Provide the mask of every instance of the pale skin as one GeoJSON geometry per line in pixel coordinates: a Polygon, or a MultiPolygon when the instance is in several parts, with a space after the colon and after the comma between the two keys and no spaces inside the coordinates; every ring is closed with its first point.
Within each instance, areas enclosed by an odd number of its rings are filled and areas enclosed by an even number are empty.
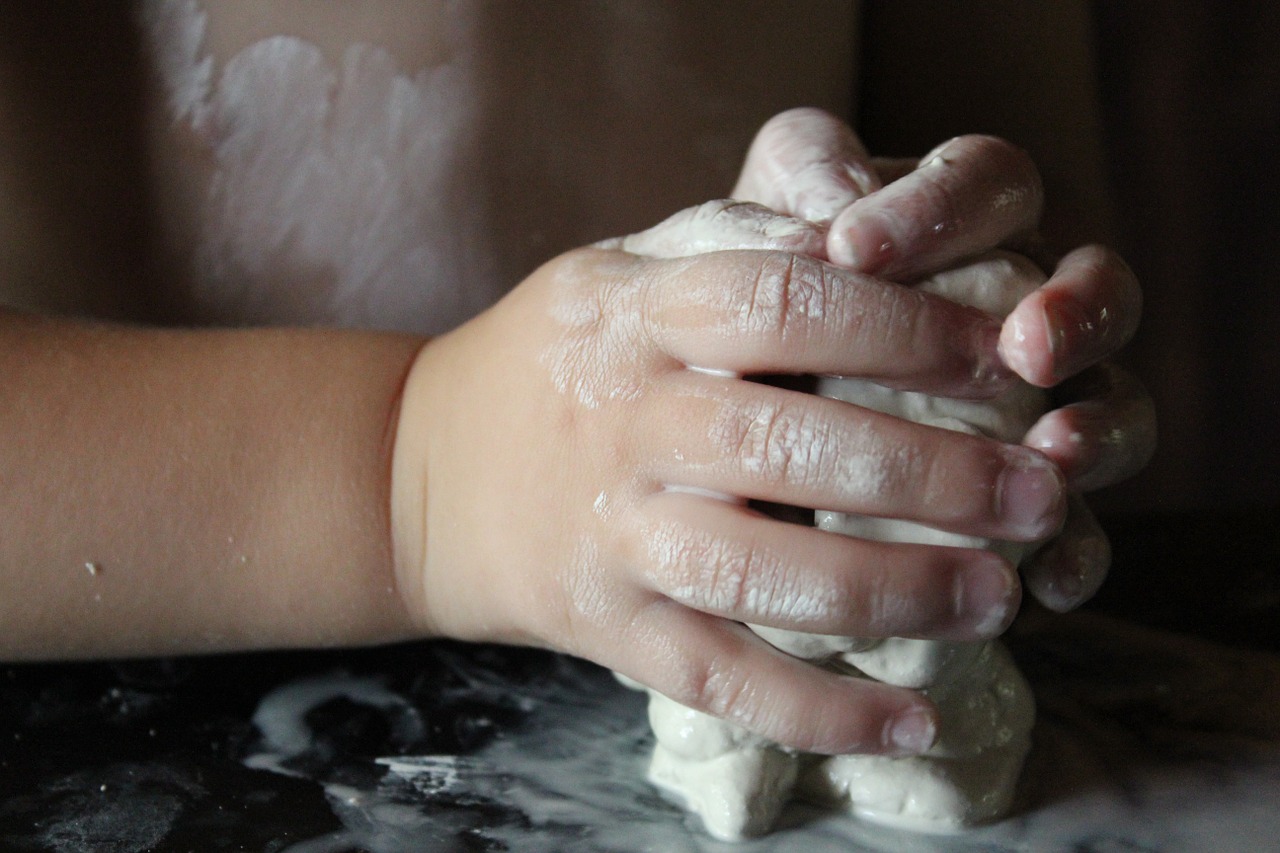
{"type": "Polygon", "coordinates": [[[368,643],[427,636],[526,643],[582,654],[700,708],[807,751],[919,751],[935,731],[934,708],[914,692],[833,676],[781,655],[740,627],[741,620],[838,634],[973,638],[1004,626],[1016,609],[1020,583],[1010,567],[986,552],[856,542],[774,522],[705,492],[906,518],[997,538],[1038,539],[1066,526],[1053,551],[1026,577],[1031,590],[1061,610],[1089,596],[1107,566],[1086,514],[1067,512],[1069,490],[1113,483],[1141,465],[1153,448],[1149,403],[1119,374],[1099,396],[1051,412],[1018,447],[948,434],[701,369],[732,373],[846,373],[937,393],[981,397],[1015,374],[1048,386],[1100,362],[1133,333],[1139,302],[1136,284],[1119,258],[1096,246],[1073,251],[1004,324],[891,283],[943,267],[982,248],[1019,241],[1033,231],[1042,201],[1034,168],[1007,144],[961,139],[940,169],[921,168],[879,189],[903,164],[872,163],[846,128],[819,114],[793,114],[766,128],[734,195],[801,218],[786,234],[752,235],[753,209],[726,208],[706,245],[690,247],[686,220],[552,260],[486,313],[440,339],[335,331],[167,331],[0,314],[0,371],[3,381],[0,523],[5,657],[20,660],[368,643]],[[715,588],[730,577],[767,591],[791,585],[819,591],[827,606],[801,615],[776,605],[782,597],[715,588]],[[883,459],[885,447],[904,451],[867,491],[840,464],[883,459]],[[863,248],[875,217],[892,233],[863,248]],[[1006,205],[989,206],[993,186],[1012,192],[1006,205]],[[786,195],[798,184],[814,187],[803,199],[786,195]]]}

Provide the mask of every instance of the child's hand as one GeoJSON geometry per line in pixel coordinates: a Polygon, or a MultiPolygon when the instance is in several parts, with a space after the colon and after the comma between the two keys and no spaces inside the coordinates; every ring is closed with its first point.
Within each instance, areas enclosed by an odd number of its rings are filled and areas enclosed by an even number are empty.
{"type": "Polygon", "coordinates": [[[842,635],[977,639],[1003,631],[1020,601],[1017,576],[1004,560],[986,551],[862,541],[768,519],[744,506],[745,498],[908,519],[987,537],[1030,541],[1053,533],[1065,518],[1065,486],[1058,468],[1038,451],[898,420],[843,403],[742,380],[743,373],[832,373],[856,375],[937,394],[978,397],[998,392],[1010,378],[997,357],[1000,324],[981,312],[824,263],[826,230],[752,205],[718,202],[683,212],[646,233],[564,255],[538,270],[490,312],[424,348],[407,381],[394,460],[392,511],[399,577],[410,612],[425,632],[467,639],[535,643],[585,656],[645,683],[686,705],[730,719],[782,743],[815,752],[900,752],[926,749],[937,731],[934,706],[912,691],[826,672],[776,651],[739,623],[842,635]]]}
{"type": "MultiPolygon", "coordinates": [[[[1000,139],[976,136],[960,137],[944,144],[919,161],[872,159],[846,124],[818,110],[804,109],[780,114],[764,126],[753,145],[733,196],[831,226],[826,248],[832,263],[904,283],[945,269],[960,259],[1000,245],[1032,250],[1044,198],[1038,172],[1026,154],[1000,139]]],[[[1134,376],[1104,361],[1126,343],[1138,327],[1142,295],[1132,272],[1115,253],[1096,245],[1071,251],[1058,261],[1049,280],[1008,315],[1001,334],[1000,350],[1004,363],[1032,384],[1054,389],[1060,407],[1046,414],[1028,433],[1023,443],[1043,452],[1062,468],[1074,492],[1101,488],[1126,479],[1146,464],[1155,449],[1154,404],[1134,376]]],[[[1061,535],[1023,568],[1029,590],[1045,604],[1061,611],[1089,599],[1105,578],[1110,554],[1107,540],[1083,501],[1073,496],[1069,520],[1061,535]]]]}

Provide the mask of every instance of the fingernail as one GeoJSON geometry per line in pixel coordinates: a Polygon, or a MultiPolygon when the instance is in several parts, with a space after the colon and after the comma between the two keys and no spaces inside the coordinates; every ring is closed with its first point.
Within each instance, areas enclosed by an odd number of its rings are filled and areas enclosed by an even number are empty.
{"type": "Polygon", "coordinates": [[[1041,539],[1055,532],[1063,521],[1065,510],[1065,483],[1061,473],[1051,461],[1041,454],[1026,448],[1008,447],[1005,452],[1006,467],[1000,476],[996,491],[995,510],[1010,535],[1026,540],[1041,539]]]}
{"type": "Polygon", "coordinates": [[[977,638],[988,639],[1000,635],[1011,621],[1021,598],[1020,587],[1016,576],[1003,561],[993,557],[990,561],[985,561],[971,566],[958,573],[955,582],[955,615],[968,627],[972,629],[977,638]]]}
{"type": "Polygon", "coordinates": [[[1071,558],[1062,562],[1047,579],[1039,596],[1045,605],[1056,612],[1065,612],[1076,608],[1094,595],[1104,579],[1110,558],[1110,546],[1104,538],[1089,538],[1075,542],[1071,558]]]}
{"type": "Polygon", "coordinates": [[[931,748],[936,740],[937,728],[933,713],[928,709],[916,706],[898,714],[889,721],[885,735],[885,745],[893,752],[904,754],[921,754],[931,748]]]}
{"type": "Polygon", "coordinates": [[[833,228],[828,240],[828,254],[832,263],[860,272],[873,275],[887,268],[896,257],[896,246],[892,231],[877,215],[863,214],[851,217],[847,222],[837,221],[838,227],[833,228]]]}
{"type": "Polygon", "coordinates": [[[1059,381],[1074,375],[1093,363],[1105,348],[1105,342],[1110,326],[1108,311],[1104,310],[1096,316],[1092,316],[1074,299],[1060,298],[1052,301],[1047,301],[1043,308],[1047,342],[1053,366],[1054,378],[1059,381]]]}
{"type": "Polygon", "coordinates": [[[1020,313],[1015,311],[1004,323],[998,345],[998,355],[1004,365],[1027,381],[1040,387],[1052,383],[1051,368],[1034,363],[1028,347],[1029,329],[1025,320],[1020,313]]]}
{"type": "Polygon", "coordinates": [[[973,355],[974,360],[971,378],[971,384],[974,392],[984,396],[998,394],[1007,388],[1013,375],[1000,352],[1001,324],[991,320],[983,320],[975,326],[973,355]]]}
{"type": "Polygon", "coordinates": [[[1085,569],[1078,558],[1068,562],[1068,569],[1055,575],[1046,588],[1046,597],[1051,600],[1048,605],[1055,611],[1062,612],[1072,609],[1077,606],[1083,596],[1084,582],[1083,572],[1085,569]]]}

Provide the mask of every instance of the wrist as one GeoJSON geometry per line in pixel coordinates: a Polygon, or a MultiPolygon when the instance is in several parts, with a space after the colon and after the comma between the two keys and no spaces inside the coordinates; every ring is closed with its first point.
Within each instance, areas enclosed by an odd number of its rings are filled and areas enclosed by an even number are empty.
{"type": "Polygon", "coordinates": [[[411,629],[416,635],[439,636],[440,629],[429,616],[426,583],[428,489],[431,422],[434,371],[430,367],[436,349],[429,341],[418,350],[405,375],[391,418],[392,429],[389,471],[389,521],[390,549],[398,593],[411,629]]]}

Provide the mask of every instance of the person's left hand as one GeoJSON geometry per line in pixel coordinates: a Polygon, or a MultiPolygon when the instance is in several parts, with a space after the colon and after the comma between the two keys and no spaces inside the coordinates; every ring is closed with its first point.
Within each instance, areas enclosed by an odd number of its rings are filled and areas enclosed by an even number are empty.
{"type": "MultiPolygon", "coordinates": [[[[1001,246],[1044,259],[1036,234],[1045,197],[1037,168],[1025,152],[1002,139],[986,136],[963,136],[947,141],[919,160],[871,158],[849,126],[819,109],[797,109],[776,116],[760,129],[732,196],[827,226],[827,261],[903,284],[939,272],[970,256],[1001,246]]],[[[1003,324],[999,351],[1007,366],[1031,384],[1052,389],[1056,408],[1041,417],[1022,442],[1044,453],[1060,467],[1076,494],[1064,530],[1022,567],[1027,588],[1046,606],[1061,611],[1075,607],[1095,594],[1110,567],[1110,548],[1106,536],[1078,493],[1114,484],[1139,471],[1154,453],[1156,430],[1153,403],[1135,377],[1105,360],[1132,338],[1141,312],[1142,293],[1132,272],[1118,255],[1103,246],[1087,245],[1069,252],[1054,263],[1049,280],[1017,306],[1003,324]]]]}

